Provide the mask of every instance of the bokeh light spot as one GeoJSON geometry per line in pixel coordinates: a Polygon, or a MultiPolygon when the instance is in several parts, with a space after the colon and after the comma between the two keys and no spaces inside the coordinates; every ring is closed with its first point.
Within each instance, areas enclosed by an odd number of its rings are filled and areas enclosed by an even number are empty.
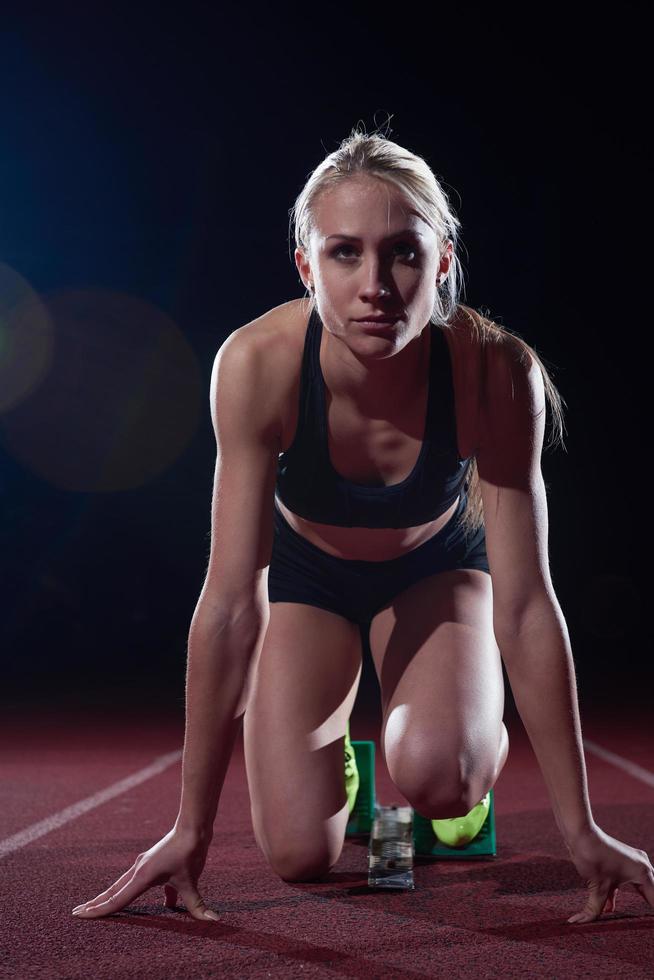
{"type": "Polygon", "coordinates": [[[0,415],[16,406],[33,392],[50,370],[52,356],[53,328],[47,309],[32,286],[15,270],[0,261],[0,415]]]}
{"type": "MultiPolygon", "coordinates": [[[[185,449],[197,429],[202,414],[202,377],[197,357],[179,328],[167,314],[143,299],[103,289],[80,289],[55,292],[42,298],[52,333],[46,372],[41,365],[38,386],[32,381],[31,393],[0,415],[1,439],[8,452],[42,478],[60,489],[85,492],[108,492],[141,487],[170,467],[185,449]]],[[[25,333],[25,341],[12,341],[15,350],[23,350],[32,335],[40,336],[28,316],[17,319],[25,333]]]]}

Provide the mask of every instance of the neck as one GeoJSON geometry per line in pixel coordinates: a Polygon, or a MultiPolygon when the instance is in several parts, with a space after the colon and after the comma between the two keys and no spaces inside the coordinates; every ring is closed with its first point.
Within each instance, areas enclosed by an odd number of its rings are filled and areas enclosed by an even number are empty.
{"type": "Polygon", "coordinates": [[[362,414],[371,417],[383,417],[394,404],[409,405],[417,397],[428,382],[430,342],[430,323],[395,356],[373,361],[363,361],[353,353],[342,340],[323,328],[320,359],[323,376],[332,396],[348,401],[362,414]]]}

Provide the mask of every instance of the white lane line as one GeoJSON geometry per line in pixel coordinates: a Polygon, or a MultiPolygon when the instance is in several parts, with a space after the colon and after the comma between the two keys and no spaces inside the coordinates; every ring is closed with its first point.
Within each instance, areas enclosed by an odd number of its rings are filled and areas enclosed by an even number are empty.
{"type": "MultiPolygon", "coordinates": [[[[165,770],[182,758],[182,750],[177,750],[157,758],[150,765],[101,791],[58,812],[32,825],[0,842],[0,859],[52,831],[134,787],[165,770]]],[[[606,749],[584,737],[583,742],[585,748],[599,757],[609,762],[650,786],[654,788],[654,773],[606,749]]]]}
{"type": "Polygon", "coordinates": [[[177,750],[155,759],[151,764],[120,781],[24,829],[0,842],[0,859],[10,853],[23,847],[42,836],[54,830],[123,793],[165,770],[182,758],[182,750],[177,750]]]}
{"type": "Polygon", "coordinates": [[[596,743],[583,738],[583,746],[599,757],[621,769],[650,786],[654,788],[654,773],[602,747],[596,743]]]}

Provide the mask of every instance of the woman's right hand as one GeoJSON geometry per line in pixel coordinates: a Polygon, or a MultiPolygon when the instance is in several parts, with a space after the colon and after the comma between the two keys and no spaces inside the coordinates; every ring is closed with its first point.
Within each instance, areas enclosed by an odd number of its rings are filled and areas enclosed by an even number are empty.
{"type": "Polygon", "coordinates": [[[134,899],[153,886],[163,884],[165,895],[164,905],[175,909],[179,893],[191,917],[202,920],[218,920],[218,916],[208,909],[197,888],[197,884],[205,864],[211,837],[202,837],[178,831],[174,828],[147,851],[138,855],[133,865],[108,888],[93,899],[77,907],[73,911],[78,918],[95,918],[111,914],[122,909],[134,899]]]}

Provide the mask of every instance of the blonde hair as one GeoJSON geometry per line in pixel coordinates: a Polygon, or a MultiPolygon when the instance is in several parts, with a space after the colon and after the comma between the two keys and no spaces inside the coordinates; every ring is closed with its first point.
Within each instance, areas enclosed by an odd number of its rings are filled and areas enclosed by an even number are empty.
{"type": "MultiPolygon", "coordinates": [[[[463,269],[458,254],[461,225],[440,182],[424,159],[377,132],[369,134],[355,127],[349,136],[312,171],[289,213],[296,244],[308,257],[314,227],[314,207],[319,196],[344,181],[362,175],[379,179],[397,188],[411,203],[416,212],[436,233],[441,252],[451,241],[452,255],[448,274],[437,289],[430,322],[444,330],[452,330],[454,322],[463,316],[467,318],[482,349],[491,344],[510,343],[522,364],[528,367],[530,358],[534,359],[541,370],[546,398],[552,415],[552,437],[545,448],[563,443],[564,424],[562,406],[566,403],[553,383],[543,362],[535,350],[515,332],[506,328],[460,302],[460,298],[465,289],[463,269]]],[[[468,473],[468,497],[461,521],[467,534],[473,534],[483,523],[483,507],[476,462],[473,456],[468,473]]],[[[309,293],[309,309],[315,306],[315,298],[309,293]]]]}

